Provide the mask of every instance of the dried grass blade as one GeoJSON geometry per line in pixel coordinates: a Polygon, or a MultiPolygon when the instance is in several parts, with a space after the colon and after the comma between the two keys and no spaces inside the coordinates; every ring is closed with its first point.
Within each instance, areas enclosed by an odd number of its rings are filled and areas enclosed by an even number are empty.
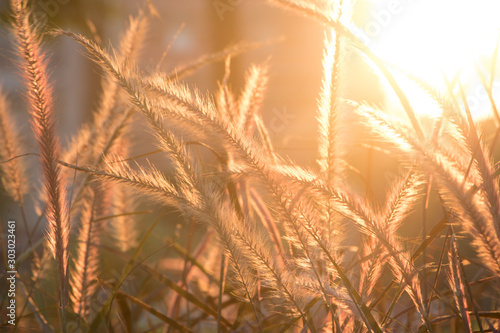
{"type": "Polygon", "coordinates": [[[90,325],[90,330],[93,332],[97,332],[101,323],[109,313],[111,310],[113,301],[122,284],[133,269],[133,264],[137,259],[146,243],[147,240],[156,226],[160,221],[163,216],[163,214],[154,220],[152,224],[143,237],[140,243],[136,249],[134,253],[123,270],[120,278],[112,288],[112,292],[110,296],[102,306],[97,313],[95,317],[92,321],[90,325]]]}
{"type": "Polygon", "coordinates": [[[455,239],[455,234],[452,232],[450,240],[450,249],[448,254],[450,269],[450,275],[449,282],[454,293],[454,299],[457,304],[460,311],[463,323],[464,328],[466,332],[470,333],[472,332],[470,319],[467,308],[468,310],[467,302],[465,294],[465,288],[463,282],[462,273],[461,268],[459,263],[460,259],[458,254],[457,247],[455,239]]]}
{"type": "MultiPolygon", "coordinates": [[[[144,262],[145,259],[141,260],[137,260],[137,258],[131,257],[125,254],[121,253],[117,253],[118,256],[126,260],[128,259],[130,264],[131,264],[129,274],[134,270],[138,268],[144,269],[151,277],[173,290],[177,294],[186,300],[194,305],[202,311],[207,315],[212,317],[216,319],[218,312],[207,304],[201,300],[195,295],[181,287],[164,274],[153,267],[144,262]]],[[[221,317],[221,323],[227,328],[231,326],[229,321],[225,317],[221,317]]],[[[123,282],[118,281],[118,285],[123,282]]]]}
{"type": "MultiPolygon", "coordinates": [[[[160,312],[153,307],[133,296],[120,290],[117,293],[117,295],[122,296],[129,300],[141,308],[145,310],[164,322],[174,328],[182,332],[192,332],[191,330],[177,322],[177,321],[170,318],[160,312]]],[[[112,286],[103,281],[99,280],[99,283],[111,290],[113,290],[112,286]]]]}

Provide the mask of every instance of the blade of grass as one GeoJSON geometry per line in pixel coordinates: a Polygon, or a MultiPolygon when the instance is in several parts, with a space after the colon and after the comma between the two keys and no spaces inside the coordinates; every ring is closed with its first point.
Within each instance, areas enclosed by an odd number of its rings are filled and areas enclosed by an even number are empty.
{"type": "MultiPolygon", "coordinates": [[[[129,271],[131,271],[139,267],[147,272],[151,277],[165,285],[171,289],[185,299],[190,302],[201,310],[208,315],[216,319],[217,317],[217,311],[209,306],[204,302],[194,295],[181,287],[176,283],[162,273],[157,270],[144,262],[147,257],[139,262],[136,258],[130,258],[129,261],[135,266],[129,271]]],[[[221,317],[221,321],[227,329],[232,325],[223,317],[221,317]]],[[[128,255],[121,253],[116,253],[116,255],[125,259],[128,255]]],[[[158,251],[170,246],[169,244],[153,252],[153,254],[158,252],[158,251]]],[[[230,292],[230,290],[226,289],[225,292],[230,292]]]]}
{"type": "Polygon", "coordinates": [[[218,301],[217,314],[217,331],[221,333],[222,306],[222,298],[224,291],[224,286],[226,271],[226,266],[225,261],[226,259],[224,253],[222,253],[221,256],[220,272],[219,285],[218,301]]]}
{"type": "Polygon", "coordinates": [[[90,325],[91,331],[97,331],[100,324],[103,319],[108,315],[111,310],[112,305],[114,298],[120,287],[132,269],[133,263],[136,260],[150,235],[163,216],[165,214],[160,214],[154,221],[146,233],[143,237],[140,243],[137,247],[132,258],[129,261],[122,272],[120,279],[113,288],[111,295],[103,305],[90,325]]]}
{"type": "MultiPolygon", "coordinates": [[[[446,247],[450,233],[449,228],[445,238],[442,249],[436,272],[433,287],[434,285],[434,289],[436,289],[440,272],[441,272],[442,264],[445,252],[446,247]]],[[[432,290],[428,299],[428,307],[430,310],[432,299],[433,301],[433,292],[432,290]]]]}
{"type": "Polygon", "coordinates": [[[215,276],[199,262],[196,258],[192,256],[187,252],[176,242],[172,240],[168,240],[173,242],[171,244],[173,248],[176,252],[177,252],[193,265],[197,267],[201,272],[205,274],[210,281],[216,284],[219,284],[219,279],[215,276]]]}
{"type": "Polygon", "coordinates": [[[109,289],[116,294],[124,297],[131,301],[135,304],[141,308],[145,310],[172,327],[182,332],[192,332],[188,328],[180,324],[176,321],[168,317],[156,310],[156,309],[137,298],[124,292],[119,290],[115,293],[114,291],[115,287],[112,286],[103,281],[98,279],[98,282],[109,289]]]}

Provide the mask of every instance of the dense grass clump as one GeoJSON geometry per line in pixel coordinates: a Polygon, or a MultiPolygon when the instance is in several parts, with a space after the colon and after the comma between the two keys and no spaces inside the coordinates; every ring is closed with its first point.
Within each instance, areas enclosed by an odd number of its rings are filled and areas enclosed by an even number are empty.
{"type": "MultiPolygon", "coordinates": [[[[442,116],[425,121],[415,112],[394,75],[395,70],[358,39],[348,16],[350,2],[338,2],[331,8],[300,0],[267,0],[272,4],[302,14],[325,26],[322,88],[318,98],[318,159],[308,167],[299,166],[276,153],[260,111],[271,70],[266,62],[249,67],[242,91],[236,94],[228,84],[231,57],[260,44],[239,44],[168,73],[138,68],[136,61],[151,13],[143,12],[131,19],[117,49],[107,49],[84,35],[60,29],[50,30],[50,38],[72,38],[102,70],[102,92],[91,121],[74,134],[68,146],[61,146],[55,132],[54,91],[37,23],[32,21],[25,0],[10,0],[12,16],[11,37],[17,48],[16,61],[24,81],[31,127],[39,151],[30,153],[22,144],[20,129],[11,118],[7,97],[0,91],[0,151],[3,186],[12,203],[10,212],[1,212],[1,221],[18,213],[29,233],[16,235],[27,240],[25,248],[18,248],[17,328],[19,332],[148,332],[263,331],[404,332],[495,332],[500,330],[499,288],[500,266],[500,198],[497,168],[492,153],[500,132],[498,123],[493,136],[485,135],[472,117],[459,79],[451,80],[446,95],[416,77],[409,76],[442,107],[442,116]],[[364,101],[347,99],[342,89],[348,68],[344,65],[344,53],[354,50],[365,57],[398,96],[404,116],[398,118],[364,101]],[[358,144],[397,158],[401,171],[388,178],[383,198],[369,190],[363,193],[350,180],[360,173],[353,167],[345,134],[355,127],[360,134],[358,144]],[[205,64],[226,60],[226,75],[212,96],[183,84],[182,79],[205,64]],[[139,118],[146,121],[157,146],[132,157],[131,122],[139,118]],[[39,221],[29,221],[26,215],[27,173],[40,170],[39,221]],[[402,229],[420,219],[415,212],[424,212],[423,230],[410,235],[402,229]],[[173,218],[188,235],[171,232],[161,226],[173,218]],[[168,158],[168,167],[143,161],[154,153],[168,158]],[[27,155],[37,155],[36,166],[25,163],[27,155]],[[40,223],[46,225],[43,236],[36,232],[40,223]],[[354,110],[348,121],[342,111],[347,109],[354,110]]],[[[3,317],[2,329],[10,327],[3,317]]]]}

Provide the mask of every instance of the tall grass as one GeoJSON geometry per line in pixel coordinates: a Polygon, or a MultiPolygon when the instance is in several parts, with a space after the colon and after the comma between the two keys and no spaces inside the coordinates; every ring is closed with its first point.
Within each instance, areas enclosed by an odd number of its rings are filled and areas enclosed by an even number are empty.
{"type": "Polygon", "coordinates": [[[495,332],[500,330],[498,279],[500,275],[500,200],[498,174],[491,150],[495,142],[484,136],[473,119],[460,82],[451,82],[445,94],[409,74],[442,108],[442,116],[431,121],[419,118],[389,67],[350,31],[351,1],[338,1],[333,9],[297,0],[268,0],[273,4],[306,16],[325,27],[322,88],[318,96],[318,160],[309,167],[299,166],[277,154],[260,112],[271,69],[267,63],[250,66],[239,95],[229,84],[231,56],[263,44],[238,44],[165,74],[157,68],[146,72],[136,65],[152,14],[144,11],[131,19],[117,49],[105,50],[100,44],[81,34],[58,29],[50,31],[53,38],[72,38],[102,70],[102,92],[91,121],[77,132],[63,151],[54,132],[54,93],[40,34],[25,1],[11,0],[12,20],[11,36],[17,47],[16,60],[24,80],[33,136],[38,143],[37,162],[43,170],[40,219],[47,226],[42,241],[25,215],[26,169],[38,169],[25,162],[30,153],[21,143],[21,134],[10,114],[7,98],[0,92],[0,131],[3,187],[22,214],[29,244],[19,251],[17,329],[48,332],[143,332],[242,331],[279,332],[289,331],[378,332],[495,332]],[[399,99],[407,118],[397,118],[361,100],[348,100],[343,89],[348,71],[343,59],[348,48],[355,48],[378,68],[399,99]],[[386,192],[381,198],[368,189],[364,194],[349,182],[358,173],[352,164],[346,132],[361,128],[360,143],[396,158],[403,170],[387,179],[386,192]],[[205,65],[225,59],[225,75],[213,96],[187,86],[181,79],[205,65]],[[146,121],[156,146],[134,157],[130,123],[138,117],[146,121]],[[421,209],[431,227],[420,231],[410,228],[421,209]],[[140,162],[154,153],[168,158],[168,173],[163,165],[140,162]],[[162,225],[175,220],[174,232],[162,225]],[[345,117],[344,110],[354,110],[355,117],[345,117]]]}

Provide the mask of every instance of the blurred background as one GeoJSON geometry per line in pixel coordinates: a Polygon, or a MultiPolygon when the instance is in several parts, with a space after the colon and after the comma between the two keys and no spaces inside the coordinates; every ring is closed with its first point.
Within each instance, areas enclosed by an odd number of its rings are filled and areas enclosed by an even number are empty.
{"type": "MultiPolygon", "coordinates": [[[[103,46],[117,46],[120,35],[127,27],[129,16],[137,14],[141,10],[157,13],[149,23],[147,36],[139,64],[142,70],[147,71],[154,69],[165,50],[172,46],[161,70],[169,72],[176,67],[240,42],[257,42],[272,41],[266,45],[234,57],[231,63],[231,75],[229,83],[237,95],[244,83],[244,74],[250,64],[268,61],[270,75],[267,92],[261,112],[279,151],[300,163],[310,161],[315,157],[317,124],[316,117],[317,102],[321,86],[323,43],[326,30],[322,25],[294,13],[274,7],[262,0],[30,0],[35,15],[46,30],[55,27],[70,29],[101,41],[103,46]]],[[[422,78],[443,89],[442,72],[451,77],[460,71],[472,111],[483,119],[492,119],[490,103],[476,73],[476,65],[488,67],[499,39],[500,21],[494,18],[500,7],[500,3],[493,0],[479,0],[473,3],[462,0],[421,1],[401,0],[348,0],[355,3],[351,16],[354,24],[359,28],[360,38],[375,52],[393,64],[422,78]]],[[[59,134],[66,139],[76,132],[82,122],[88,121],[99,97],[101,72],[84,56],[81,48],[68,38],[47,38],[48,48],[51,52],[59,134]]],[[[342,90],[343,97],[380,105],[387,109],[400,109],[399,104],[384,82],[380,83],[375,72],[352,48],[347,46],[344,50],[344,72],[342,90]]],[[[21,123],[25,122],[22,89],[8,35],[8,0],[0,0],[0,85],[9,95],[21,123]]],[[[184,81],[204,92],[215,93],[224,75],[224,62],[216,62],[197,71],[184,81]]],[[[426,96],[406,83],[399,77],[418,113],[435,118],[440,113],[426,96]]],[[[314,2],[335,6],[338,0],[314,0],[314,2]]],[[[495,97],[500,94],[500,83],[493,83],[495,97]]]]}
{"type": "MultiPolygon", "coordinates": [[[[321,87],[323,46],[326,28],[312,20],[273,6],[262,0],[31,0],[35,15],[45,28],[58,27],[75,31],[101,41],[102,46],[117,46],[121,34],[128,26],[128,18],[141,10],[157,13],[150,22],[139,64],[142,70],[149,71],[155,68],[166,49],[172,46],[161,69],[168,73],[178,66],[189,63],[204,55],[220,51],[226,47],[242,41],[251,42],[273,41],[263,46],[232,58],[229,84],[237,95],[243,86],[245,70],[252,64],[268,61],[270,77],[261,112],[279,154],[300,164],[314,167],[317,154],[317,128],[316,111],[321,87]]],[[[498,21],[493,16],[499,4],[490,0],[481,0],[474,3],[446,1],[376,0],[357,0],[352,13],[352,22],[361,29],[360,38],[371,48],[398,66],[426,79],[440,73],[443,64],[454,63],[457,67],[469,60],[466,74],[474,76],[474,63],[464,56],[464,50],[478,50],[472,43],[485,38],[473,29],[480,27],[493,33],[487,44],[494,47],[498,37],[498,21]],[[482,21],[496,23],[483,27],[482,21]]],[[[71,39],[58,37],[47,41],[56,96],[57,129],[64,147],[83,122],[89,121],[98,102],[102,73],[84,54],[83,50],[71,39]]],[[[356,173],[348,173],[349,183],[360,192],[374,193],[377,198],[383,198],[392,176],[401,172],[397,158],[371,148],[365,129],[351,125],[348,133],[342,133],[348,159],[356,173]]],[[[342,97],[378,105],[385,110],[401,110],[399,105],[385,83],[379,81],[376,71],[351,47],[345,46],[344,54],[342,97]]],[[[28,152],[34,152],[37,148],[30,135],[22,87],[17,70],[8,31],[9,19],[8,0],[0,0],[0,87],[9,94],[19,125],[27,132],[25,147],[28,152]]],[[[185,79],[187,83],[203,92],[215,93],[224,76],[224,62],[217,62],[204,67],[185,79]]],[[[485,119],[492,120],[490,103],[475,74],[475,79],[464,83],[470,98],[476,100],[476,109],[488,115],[485,119]]],[[[424,117],[435,117],[434,106],[422,103],[427,97],[415,92],[410,94],[410,100],[424,117]]],[[[138,134],[134,154],[143,154],[156,149],[138,134]]],[[[491,63],[493,48],[484,48],[485,59],[478,58],[479,65],[491,63]]],[[[343,105],[340,110],[347,123],[351,118],[349,106],[343,105]]],[[[486,135],[495,135],[491,129],[486,135]]],[[[488,121],[493,129],[495,122],[488,121]]],[[[335,3],[326,0],[316,2],[335,3]]]]}
{"type": "MultiPolygon", "coordinates": [[[[117,46],[120,34],[126,29],[129,15],[136,15],[140,9],[148,12],[148,7],[159,13],[149,24],[146,43],[140,58],[140,67],[145,70],[154,68],[169,44],[173,43],[162,70],[169,72],[176,66],[188,63],[203,55],[219,51],[228,46],[242,41],[253,42],[272,41],[270,44],[234,57],[231,63],[231,76],[229,82],[235,93],[239,92],[244,81],[244,73],[251,63],[269,62],[270,77],[265,102],[261,111],[274,139],[278,150],[302,162],[309,161],[315,156],[316,144],[316,107],[321,85],[324,27],[310,20],[269,5],[266,1],[246,0],[171,0],[167,1],[105,0],[33,0],[34,13],[47,28],[59,27],[98,37],[104,46],[110,45],[117,46]]],[[[58,130],[61,136],[67,139],[77,130],[81,123],[89,120],[92,110],[97,104],[100,88],[100,72],[84,55],[76,43],[67,38],[48,39],[52,60],[53,76],[55,84],[58,130]]],[[[0,36],[0,84],[10,96],[16,110],[22,109],[22,88],[15,66],[7,29],[8,13],[8,0],[1,0],[2,25],[0,36]]],[[[346,61],[350,74],[346,78],[348,82],[344,89],[352,91],[371,102],[380,102],[381,96],[376,80],[363,62],[352,53],[346,61]]],[[[197,87],[203,92],[215,92],[224,75],[224,65],[222,61],[203,68],[186,79],[189,84],[197,87]]],[[[358,0],[353,19],[361,22],[368,12],[368,3],[358,0]]],[[[21,123],[25,111],[19,111],[21,123]]]]}
{"type": "MultiPolygon", "coordinates": [[[[323,44],[327,29],[312,20],[270,5],[262,0],[31,0],[33,14],[46,32],[56,26],[83,34],[97,41],[104,47],[118,47],[120,38],[129,25],[129,16],[135,16],[141,11],[155,13],[149,22],[138,65],[145,73],[155,69],[165,50],[170,49],[161,69],[169,74],[176,67],[188,64],[205,55],[214,53],[240,42],[267,42],[262,47],[234,56],[231,61],[231,75],[228,83],[237,97],[244,84],[246,71],[252,63],[268,62],[269,70],[268,89],[260,111],[278,152],[284,157],[304,165],[315,167],[317,154],[317,128],[316,111],[322,83],[322,70],[323,44]]],[[[45,45],[51,61],[49,65],[54,86],[56,129],[62,146],[66,147],[83,123],[89,122],[98,104],[101,91],[102,71],[86,56],[84,50],[68,37],[45,37],[45,45]]],[[[10,17],[8,0],[0,0],[0,86],[7,93],[17,126],[21,129],[24,150],[28,153],[37,152],[38,147],[32,135],[24,95],[25,91],[16,66],[15,54],[9,32],[10,17]]],[[[353,98],[382,104],[383,98],[376,76],[356,53],[350,51],[344,60],[345,72],[343,91],[353,98]]],[[[204,93],[215,93],[225,74],[224,60],[209,64],[183,80],[204,93]]],[[[131,157],[147,153],[156,149],[148,136],[149,130],[139,115],[134,121],[131,157]]],[[[34,205],[27,201],[29,225],[33,226],[39,214],[31,208],[36,206],[41,177],[30,172],[31,191],[28,200],[34,200],[34,205]]],[[[352,150],[353,163],[369,172],[372,155],[359,145],[352,150]]],[[[357,2],[353,15],[354,20],[362,22],[368,13],[368,3],[363,0],[357,2]]],[[[0,209],[3,218],[13,215],[11,204],[2,190],[0,194],[0,209]]],[[[164,157],[154,155],[147,158],[164,172],[168,172],[164,157]]],[[[175,223],[164,226],[168,229],[163,235],[172,235],[172,228],[180,228],[178,215],[168,218],[175,223]]],[[[23,161],[36,171],[36,156],[23,157],[23,161]]],[[[355,176],[355,180],[364,190],[364,184],[355,176]]],[[[38,228],[39,237],[44,228],[38,228]]]]}

